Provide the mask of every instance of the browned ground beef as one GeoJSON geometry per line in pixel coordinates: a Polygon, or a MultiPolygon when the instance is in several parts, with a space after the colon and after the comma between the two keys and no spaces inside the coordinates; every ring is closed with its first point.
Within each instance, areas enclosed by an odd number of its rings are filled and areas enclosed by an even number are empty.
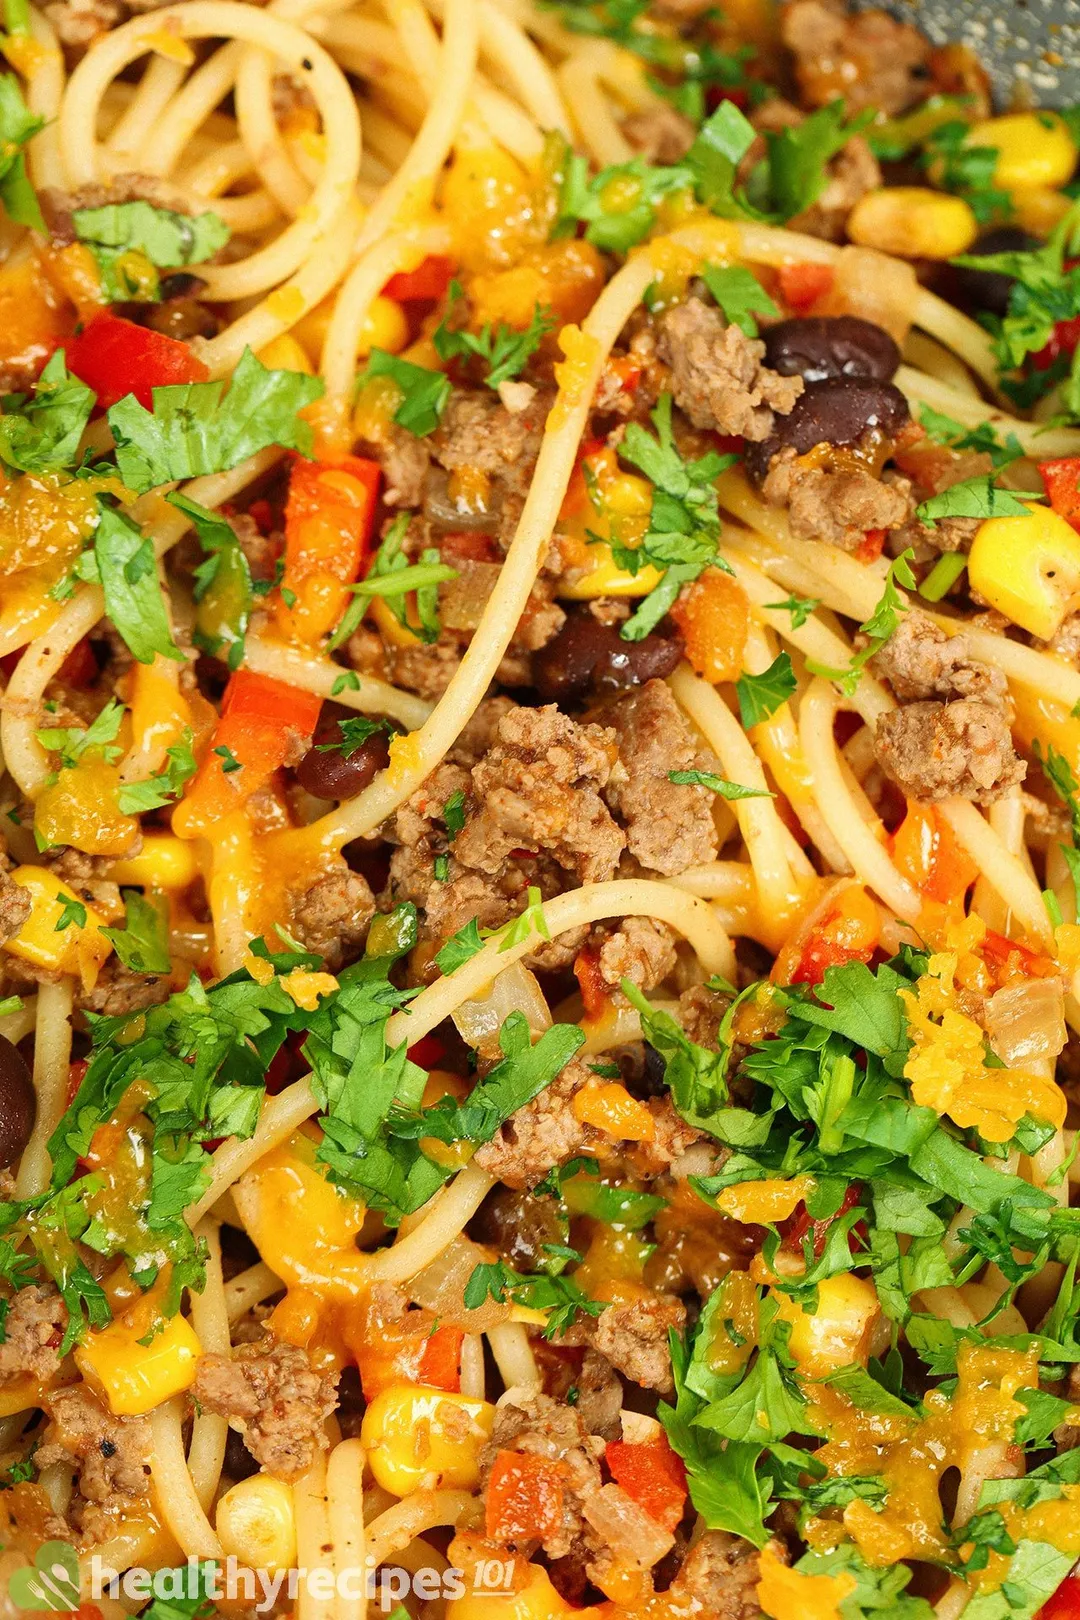
{"type": "Polygon", "coordinates": [[[44,1384],[55,1377],[60,1367],[59,1349],[67,1323],[68,1313],[55,1286],[48,1283],[23,1287],[12,1298],[3,1323],[4,1336],[0,1343],[0,1383],[27,1377],[44,1384]]]}
{"type": "Polygon", "coordinates": [[[768,502],[787,508],[792,533],[796,538],[826,541],[848,551],[858,550],[869,530],[894,528],[904,523],[912,508],[906,479],[887,481],[875,477],[864,468],[845,466],[811,466],[789,446],[774,456],[761,490],[768,502]]]}
{"type": "Polygon", "coordinates": [[[670,782],[669,772],[709,767],[709,762],[701,756],[694,736],[665,682],[654,679],[599,711],[597,716],[612,727],[617,738],[622,770],[613,774],[605,790],[606,799],[625,828],[628,853],[650,871],[672,876],[716,858],[717,837],[712,815],[712,794],[707,788],[670,782]]]}
{"type": "Polygon", "coordinates": [[[50,1419],[34,1461],[40,1470],[55,1462],[71,1462],[78,1472],[78,1489],[88,1502],[108,1503],[119,1497],[134,1502],[149,1495],[151,1438],[149,1418],[113,1416],[82,1383],[56,1391],[48,1400],[50,1419]]]}
{"type": "Polygon", "coordinates": [[[1016,755],[1007,718],[999,706],[981,699],[962,699],[952,703],[915,702],[878,718],[874,748],[880,765],[907,797],[932,803],[956,795],[984,805],[1007,795],[1025,778],[1026,766],[1016,755]]]}
{"type": "Polygon", "coordinates": [[[804,388],[802,377],[784,377],[762,365],[765,349],[760,340],[748,338],[736,324],[726,325],[716,309],[693,297],[665,312],[660,318],[659,355],[671,367],[673,400],[697,428],[714,428],[724,435],[741,435],[752,441],[766,440],[773,428],[773,412],[788,413],[804,388]]]}
{"type": "MultiPolygon", "coordinates": [[[[672,1598],[692,1606],[692,1611],[712,1620],[760,1620],[761,1611],[755,1589],[760,1578],[759,1555],[750,1543],[725,1531],[707,1531],[690,1549],[672,1587],[672,1598]]],[[[773,1552],[787,1562],[786,1553],[777,1541],[770,1543],[773,1552]]]]}
{"type": "Polygon", "coordinates": [[[354,959],[364,941],[376,906],[371,890],[363,875],[350,871],[343,862],[324,873],[307,887],[292,892],[289,929],[304,947],[322,956],[326,967],[335,972],[344,961],[354,959]]]}
{"type": "Polygon", "coordinates": [[[238,1346],[231,1357],[215,1354],[204,1355],[199,1362],[193,1394],[203,1408],[226,1417],[241,1434],[249,1451],[269,1472],[290,1479],[309,1467],[316,1453],[328,1445],[324,1424],[336,1405],[336,1377],[313,1367],[306,1351],[295,1346],[265,1342],[238,1346]]]}
{"type": "Polygon", "coordinates": [[[791,0],[783,7],[781,27],[783,41],[795,55],[796,75],[804,98],[811,106],[823,105],[842,95],[850,112],[869,106],[885,114],[900,113],[928,90],[927,81],[921,72],[929,57],[929,42],[910,24],[896,22],[883,11],[874,9],[850,15],[842,0],[791,0]]]}
{"type": "Polygon", "coordinates": [[[898,700],[902,703],[933,698],[981,698],[1004,705],[1008,686],[1001,672],[971,658],[966,637],[961,633],[950,637],[922,610],[913,608],[903,616],[897,629],[873,660],[877,672],[888,680],[898,700]]]}
{"type": "Polygon", "coordinates": [[[28,890],[11,880],[5,871],[0,870],[0,943],[9,939],[19,932],[29,915],[31,908],[31,898],[28,890]]]}

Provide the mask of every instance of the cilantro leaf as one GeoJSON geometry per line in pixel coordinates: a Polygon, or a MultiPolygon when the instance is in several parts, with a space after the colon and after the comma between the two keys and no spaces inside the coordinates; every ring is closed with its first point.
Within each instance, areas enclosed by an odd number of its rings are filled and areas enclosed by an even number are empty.
{"type": "Polygon", "coordinates": [[[685,164],[666,167],[649,166],[642,157],[604,168],[590,179],[587,159],[580,153],[568,154],[560,192],[557,234],[567,234],[579,222],[585,223],[584,239],[605,251],[624,254],[647,236],[656,224],[658,205],[680,192],[689,192],[694,182],[694,171],[685,164]]]}
{"type": "MultiPolygon", "coordinates": [[[[555,323],[552,312],[536,305],[527,328],[522,329],[513,327],[504,322],[486,323],[477,334],[462,327],[451,328],[445,319],[434,331],[433,340],[437,352],[442,360],[463,356],[475,356],[486,363],[487,374],[484,380],[489,389],[497,390],[501,383],[517,376],[555,323]]],[[[455,281],[450,284],[449,297],[451,307],[463,296],[461,286],[455,281]]]]}
{"type": "Polygon", "coordinates": [[[224,518],[176,490],[166,496],[168,502],[189,517],[205,556],[193,571],[193,594],[197,607],[194,640],[212,654],[224,656],[231,670],[237,668],[243,655],[243,647],[254,597],[254,588],[249,565],[235,529],[224,518]]]}
{"type": "Polygon", "coordinates": [[[440,628],[437,608],[439,584],[457,578],[457,571],[441,561],[439,552],[433,547],[425,548],[418,563],[411,564],[402,547],[410,520],[409,513],[401,513],[390,525],[364,579],[351,588],[355,596],[329,640],[328,650],[332,651],[349,639],[359,625],[371,598],[376,596],[385,602],[397,621],[420,641],[430,644],[438,639],[440,628]],[[419,625],[409,617],[406,598],[414,592],[419,625]]]}
{"type": "Polygon", "coordinates": [[[102,708],[88,727],[43,728],[36,731],[35,736],[43,748],[59,755],[62,769],[74,768],[89,749],[97,750],[104,759],[111,762],[119,757],[121,750],[115,743],[124,714],[124,706],[113,697],[102,708]]]}
{"type": "Polygon", "coordinates": [[[99,516],[94,541],[94,554],[109,617],[135,659],[144,664],[152,663],[157,654],[180,661],[183,656],[172,637],[158,573],[153,543],[115,507],[99,501],[99,516]]]}
{"type": "Polygon", "coordinates": [[[1009,433],[1003,442],[989,423],[982,423],[971,429],[925,404],[919,407],[919,420],[929,437],[956,450],[973,450],[990,455],[996,468],[1000,468],[1022,457],[1024,452],[1015,434],[1009,433]]]}
{"type": "Polygon", "coordinates": [[[849,697],[854,693],[863,667],[880,650],[896,631],[902,616],[910,606],[900,595],[896,587],[897,579],[906,589],[912,589],[917,585],[909,563],[915,553],[908,548],[890,564],[886,577],[883,593],[870,617],[858,628],[867,639],[867,644],[853,656],[846,668],[831,668],[807,659],[807,667],[810,672],[835,681],[849,697]]]}
{"type": "Polygon", "coordinates": [[[337,720],[337,726],[341,736],[338,740],[315,745],[318,752],[331,752],[340,751],[345,759],[350,758],[373,736],[381,732],[392,734],[392,728],[386,719],[371,720],[364,716],[348,716],[337,720]]]}
{"type": "Polygon", "coordinates": [[[122,892],[125,908],[125,924],[123,928],[105,928],[101,931],[112,943],[121,962],[135,972],[146,974],[165,974],[171,967],[168,939],[168,903],[164,896],[152,898],[130,888],[122,892]]]}
{"type": "Polygon", "coordinates": [[[432,433],[438,425],[451,395],[451,381],[444,373],[414,364],[379,348],[373,348],[370,354],[365,377],[387,376],[396,385],[402,396],[393,413],[393,421],[418,438],[432,433]]]}
{"type": "Polygon", "coordinates": [[[493,1263],[482,1262],[475,1267],[465,1285],[463,1298],[466,1308],[476,1308],[490,1298],[501,1304],[506,1300],[525,1308],[548,1311],[548,1320],[543,1330],[543,1336],[550,1339],[566,1332],[579,1312],[598,1317],[607,1307],[607,1303],[590,1300],[572,1278],[548,1273],[522,1275],[501,1260],[493,1263]]]}
{"type": "Polygon", "coordinates": [[[767,155],[750,176],[747,188],[748,196],[776,222],[783,223],[804,212],[819,198],[827,183],[827,163],[858,133],[873,121],[874,113],[869,108],[845,122],[845,103],[839,99],[814,111],[798,125],[765,132],[767,155]]]}
{"type": "Polygon", "coordinates": [[[167,386],[153,389],[153,411],[148,411],[130,394],[106,413],[116,441],[117,465],[124,483],[138,494],[158,485],[230,469],[274,443],[307,454],[313,445],[311,428],[298,413],[323,393],[321,380],[290,370],[270,370],[247,348],[236,367],[226,393],[222,381],[167,386]]]}
{"type": "Polygon", "coordinates": [[[769,790],[754,789],[721,778],[711,773],[695,770],[668,771],[668,779],[678,785],[696,785],[704,787],[714,792],[727,801],[733,801],[757,797],[775,797],[769,790]]]}
{"type": "Polygon", "coordinates": [[[786,651],[780,653],[766,670],[756,675],[743,673],[735,683],[742,725],[746,730],[770,718],[797,690],[797,682],[789,655],[786,651]]]}
{"type": "Polygon", "coordinates": [[[792,630],[802,627],[821,604],[821,600],[791,594],[784,601],[765,604],[767,609],[788,612],[792,630]]]}
{"type": "Polygon", "coordinates": [[[141,199],[128,202],[74,210],[71,221],[77,238],[90,247],[101,273],[103,290],[109,301],[153,301],[161,294],[155,269],[176,269],[207,260],[222,248],[231,236],[228,226],[212,211],[191,215],[161,208],[141,199]]]}
{"type": "Polygon", "coordinates": [[[755,314],[779,317],[780,310],[749,269],[744,265],[710,266],[703,267],[702,278],[727,321],[736,324],[749,338],[758,336],[758,325],[754,318],[755,314]]]}
{"type": "Polygon", "coordinates": [[[953,517],[986,518],[1013,515],[1027,515],[1030,511],[1033,497],[1020,498],[1010,491],[1000,488],[994,481],[995,473],[976,476],[959,482],[921,503],[916,510],[917,517],[924,523],[935,524],[940,518],[953,517]]]}
{"type": "Polygon", "coordinates": [[[435,960],[442,974],[447,977],[482,950],[484,945],[475,916],[451,937],[436,955],[435,960]]]}
{"type": "Polygon", "coordinates": [[[0,458],[10,466],[25,472],[58,472],[74,465],[81,440],[96,399],[95,392],[67,371],[64,351],[60,349],[51,356],[34,385],[30,396],[11,395],[3,399],[4,411],[0,418],[0,458]]]}
{"type": "Polygon", "coordinates": [[[31,113],[25,102],[14,74],[2,74],[0,78],[0,201],[9,217],[16,223],[46,233],[46,228],[36,196],[28,175],[24,149],[28,141],[43,128],[45,119],[31,113]]]}

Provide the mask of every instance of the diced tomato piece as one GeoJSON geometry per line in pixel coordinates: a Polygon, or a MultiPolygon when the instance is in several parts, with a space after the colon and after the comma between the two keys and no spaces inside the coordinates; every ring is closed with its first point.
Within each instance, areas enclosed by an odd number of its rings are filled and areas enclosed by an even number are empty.
{"type": "Polygon", "coordinates": [[[70,1062],[67,1086],[66,1106],[70,1106],[78,1092],[86,1073],[88,1066],[88,1059],[80,1059],[70,1062]]]}
{"type": "Polygon", "coordinates": [[[241,669],[232,676],[225,691],[220,718],[212,736],[210,746],[173,817],[173,829],[181,837],[194,837],[207,830],[217,819],[242,808],[252,796],[286,760],[298,739],[312,739],[322,700],[315,695],[272,678],[241,669]]]}
{"type": "Polygon", "coordinates": [[[780,266],[777,273],[780,293],[786,305],[797,315],[805,314],[831,290],[836,276],[832,265],[810,261],[780,266]]]}
{"type": "Polygon", "coordinates": [[[89,686],[98,675],[98,664],[88,637],[83,637],[69,653],[60,667],[58,674],[59,678],[70,687],[83,688],[89,686]]]}
{"type": "Polygon", "coordinates": [[[462,1329],[448,1325],[439,1325],[424,1338],[419,1363],[419,1379],[422,1384],[452,1392],[460,1390],[460,1362],[464,1333],[462,1329]]]}
{"type": "Polygon", "coordinates": [[[958,842],[950,824],[932,805],[909,801],[906,816],[892,838],[892,856],[898,869],[926,898],[942,904],[947,904],[960,898],[979,875],[979,867],[958,842]]]}
{"type": "MultiPolygon", "coordinates": [[[[859,1203],[862,1195],[861,1184],[856,1182],[849,1185],[839,1208],[834,1215],[821,1220],[812,1220],[808,1213],[805,1203],[800,1202],[793,1214],[778,1226],[783,1238],[783,1247],[801,1256],[803,1249],[803,1240],[807,1234],[812,1232],[814,1257],[819,1258],[823,1252],[832,1223],[859,1203]]],[[[849,1247],[855,1251],[855,1240],[862,1222],[856,1224],[849,1236],[849,1247]]]]}
{"type": "Polygon", "coordinates": [[[865,530],[864,539],[854,554],[857,561],[864,564],[874,561],[881,555],[884,546],[886,531],[880,528],[865,530]]]}
{"type": "Polygon", "coordinates": [[[1032,366],[1038,371],[1048,370],[1059,357],[1072,355],[1080,341],[1080,314],[1058,322],[1055,326],[1052,335],[1045,346],[1030,356],[1032,366]]]}
{"type": "Polygon", "coordinates": [[[605,1461],[615,1481],[652,1518],[672,1533],[683,1516],[687,1493],[685,1466],[663,1435],[656,1443],[610,1442],[605,1449],[605,1461]]]}
{"type": "Polygon", "coordinates": [[[557,1529],[562,1519],[565,1467],[562,1463],[530,1453],[501,1450],[496,1456],[489,1479],[486,1502],[486,1532],[489,1538],[502,1543],[545,1538],[557,1529]]]}
{"type": "Polygon", "coordinates": [[[148,410],[152,408],[152,392],[155,387],[208,381],[210,371],[185,343],[105,311],[96,317],[65,346],[68,369],[96,392],[99,407],[106,410],[131,393],[148,410]]]}
{"type": "Polygon", "coordinates": [[[429,1069],[436,1067],[446,1051],[443,1041],[430,1032],[408,1048],[408,1059],[423,1069],[429,1069]]]}
{"type": "Polygon", "coordinates": [[[345,1336],[355,1356],[365,1398],[370,1402],[386,1387],[404,1382],[424,1385],[454,1393],[460,1390],[460,1357],[464,1331],[448,1325],[435,1325],[430,1312],[408,1312],[402,1321],[393,1321],[369,1316],[358,1339],[352,1342],[347,1331],[345,1336]]]}
{"type": "Polygon", "coordinates": [[[317,462],[298,459],[293,464],[285,513],[284,573],[273,609],[283,632],[308,644],[314,644],[335,627],[351,598],[349,587],[361,574],[370,548],[381,472],[376,462],[350,455],[317,462]]]}
{"type": "Polygon", "coordinates": [[[812,929],[790,978],[790,983],[820,984],[829,968],[857,960],[869,963],[877,946],[880,933],[880,920],[876,905],[861,886],[854,883],[842,892],[835,908],[812,929]]]}
{"type": "Polygon", "coordinates": [[[1080,1574],[1069,1574],[1038,1614],[1037,1620],[1080,1620],[1080,1574]]]}
{"type": "Polygon", "coordinates": [[[579,952],[573,963],[573,971],[579,985],[586,1016],[591,1020],[600,1020],[610,1008],[610,988],[600,974],[599,952],[586,948],[579,952]]]}
{"type": "Polygon", "coordinates": [[[451,259],[438,255],[428,255],[414,271],[396,273],[385,285],[382,291],[385,297],[398,302],[437,301],[445,295],[454,274],[454,264],[451,259]]]}
{"type": "Polygon", "coordinates": [[[1002,984],[1016,980],[1029,979],[1033,977],[1055,977],[1059,971],[1052,959],[1020,943],[992,930],[988,930],[980,948],[983,958],[1002,984]]]}
{"type": "Polygon", "coordinates": [[[1080,457],[1066,457],[1038,464],[1038,469],[1053,511],[1065,519],[1080,533],[1080,457]]]}

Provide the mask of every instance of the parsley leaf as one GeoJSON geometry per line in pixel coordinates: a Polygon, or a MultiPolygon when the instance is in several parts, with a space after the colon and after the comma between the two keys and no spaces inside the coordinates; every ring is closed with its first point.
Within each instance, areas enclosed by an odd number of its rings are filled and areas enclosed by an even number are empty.
{"type": "Polygon", "coordinates": [[[340,751],[345,759],[351,758],[372,736],[382,732],[392,734],[392,728],[386,719],[371,720],[363,716],[347,716],[338,720],[337,724],[340,735],[339,740],[315,745],[318,752],[340,751]]]}
{"type": "Polygon", "coordinates": [[[474,916],[444,944],[434,958],[443,976],[449,976],[483,949],[484,940],[480,932],[478,922],[474,916]]]}
{"type": "MultiPolygon", "coordinates": [[[[153,543],[115,507],[99,501],[99,517],[94,539],[94,555],[109,617],[135,659],[149,665],[157,654],[180,661],[183,656],[172,637],[160,582],[153,543]]],[[[133,399],[128,402],[142,410],[133,399]]]]}
{"type": "Polygon", "coordinates": [[[797,683],[789,654],[782,651],[766,670],[756,675],[743,673],[735,683],[742,724],[745,730],[770,718],[796,691],[797,683]]]}
{"type": "Polygon", "coordinates": [[[197,607],[194,640],[211,654],[224,656],[231,670],[238,667],[243,655],[243,647],[254,597],[254,589],[249,565],[234,528],[221,516],[175,490],[166,496],[168,502],[189,517],[205,556],[193,571],[193,594],[197,607]]]}
{"type": "Polygon", "coordinates": [[[29,140],[44,126],[45,119],[31,113],[24,100],[16,77],[12,74],[0,75],[0,201],[9,217],[16,223],[46,233],[46,228],[35,192],[28,176],[24,148],[29,140]]]}
{"type": "Polygon", "coordinates": [[[845,105],[841,98],[812,113],[796,126],[765,132],[767,154],[748,179],[747,196],[775,222],[783,223],[804,212],[820,197],[827,183],[827,164],[853,137],[873,121],[873,109],[867,109],[845,122],[845,105]]]}
{"type": "Polygon", "coordinates": [[[477,1308],[490,1297],[500,1304],[507,1299],[520,1307],[549,1312],[542,1336],[549,1339],[564,1334],[580,1311],[596,1318],[607,1308],[607,1302],[590,1300],[570,1277],[545,1273],[523,1276],[501,1261],[477,1264],[466,1282],[463,1297],[466,1308],[477,1308]]]}
{"type": "Polygon", "coordinates": [[[36,739],[44,749],[59,754],[62,769],[74,768],[89,749],[98,750],[102,758],[111,762],[119,757],[121,750],[115,743],[124,713],[124,706],[113,697],[103,707],[88,727],[42,728],[35,732],[36,739]]]}
{"type": "Polygon", "coordinates": [[[854,654],[847,668],[831,668],[807,659],[807,669],[812,673],[834,680],[849,697],[854,692],[862,669],[894,634],[904,613],[908,612],[909,604],[900,595],[896,585],[897,581],[908,590],[917,585],[909,563],[915,553],[909,548],[893,561],[888,568],[883,593],[870,617],[858,629],[868,638],[866,646],[854,654]]]}
{"type": "Polygon", "coordinates": [[[821,600],[792,594],[782,601],[765,604],[766,609],[788,612],[792,630],[802,627],[821,604],[821,600]]]}
{"type": "Polygon", "coordinates": [[[72,924],[81,929],[85,927],[87,922],[87,911],[85,905],[74,897],[66,896],[61,892],[57,897],[62,906],[61,914],[55,925],[54,932],[63,932],[72,924]]]}
{"type": "Polygon", "coordinates": [[[727,321],[736,324],[748,337],[758,336],[758,326],[754,314],[780,317],[779,309],[750,270],[744,265],[710,266],[702,269],[702,278],[727,321]]]}
{"type": "Polygon", "coordinates": [[[166,806],[178,799],[185,785],[196,770],[196,762],[192,746],[192,734],[190,728],[185,728],[178,742],[166,749],[167,763],[163,770],[144,780],[122,783],[117,792],[117,804],[123,814],[136,815],[166,806]]]}
{"type": "Polygon", "coordinates": [[[222,380],[154,388],[152,413],[129,394],[106,413],[116,441],[117,467],[126,486],[141,494],[158,485],[230,469],[274,443],[307,454],[312,446],[312,429],[298,413],[322,394],[322,381],[299,372],[266,368],[247,348],[236,367],[226,393],[222,380]]]}
{"type": "Polygon", "coordinates": [[[168,902],[164,896],[152,898],[131,889],[123,891],[125,910],[125,924],[123,928],[105,928],[100,931],[112,942],[121,963],[135,972],[146,974],[165,974],[171,967],[168,944],[168,902]]]}
{"type": "Polygon", "coordinates": [[[379,348],[372,348],[365,377],[389,377],[401,393],[401,399],[393,412],[393,421],[418,438],[428,435],[437,427],[451,395],[451,381],[444,373],[414,364],[379,348]]]}
{"type": "MultiPolygon", "coordinates": [[[[517,376],[555,323],[552,313],[536,304],[528,327],[521,330],[504,322],[486,323],[477,334],[448,324],[449,316],[436,329],[433,335],[434,347],[442,360],[462,356],[475,356],[486,363],[487,374],[484,380],[489,389],[497,390],[501,383],[517,376]]],[[[450,284],[449,297],[451,307],[464,296],[460,285],[455,281],[450,284]]]]}
{"type": "Polygon", "coordinates": [[[1030,513],[1032,498],[1029,494],[1023,500],[1010,491],[1001,488],[994,482],[995,474],[991,473],[976,476],[962,481],[921,503],[916,510],[917,517],[924,523],[935,524],[939,518],[954,517],[987,518],[1012,515],[1025,515],[1030,513]]]}
{"type": "Polygon", "coordinates": [[[128,202],[74,210],[71,221],[77,238],[90,247],[101,273],[103,290],[109,301],[154,301],[160,293],[156,269],[176,269],[207,260],[222,248],[231,236],[228,226],[212,211],[191,215],[161,208],[141,199],[128,202]]]}
{"type": "Polygon", "coordinates": [[[922,165],[930,171],[935,184],[966,201],[981,224],[993,219],[1009,217],[1013,211],[1012,198],[1008,192],[993,184],[1000,150],[994,146],[969,144],[970,123],[957,117],[941,123],[927,137],[920,158],[922,165]]]}
{"type": "Polygon", "coordinates": [[[982,423],[971,429],[925,404],[919,407],[919,422],[930,437],[957,450],[972,450],[990,455],[996,469],[1000,468],[1022,457],[1024,452],[1019,441],[1011,431],[1002,442],[990,423],[982,423]]]}
{"type": "Polygon", "coordinates": [[[385,601],[396,620],[420,641],[430,644],[438,639],[440,628],[437,608],[439,584],[457,578],[457,571],[441,561],[439,552],[433,547],[424,548],[418,563],[410,563],[402,547],[410,520],[409,513],[401,513],[390,526],[363,580],[351,587],[354,597],[329,641],[328,650],[332,651],[347,641],[359,625],[370,599],[376,596],[385,601]],[[417,625],[409,616],[406,598],[415,592],[417,625]]]}
{"type": "Polygon", "coordinates": [[[3,401],[4,409],[0,419],[0,457],[10,466],[25,472],[58,472],[74,465],[81,440],[96,399],[95,392],[67,371],[64,352],[61,348],[51,356],[34,385],[32,395],[9,395],[3,401]]]}
{"type": "Polygon", "coordinates": [[[670,781],[678,785],[696,785],[704,787],[716,793],[728,802],[757,797],[775,797],[770,791],[750,788],[721,778],[711,773],[694,769],[670,771],[667,774],[670,781]]]}

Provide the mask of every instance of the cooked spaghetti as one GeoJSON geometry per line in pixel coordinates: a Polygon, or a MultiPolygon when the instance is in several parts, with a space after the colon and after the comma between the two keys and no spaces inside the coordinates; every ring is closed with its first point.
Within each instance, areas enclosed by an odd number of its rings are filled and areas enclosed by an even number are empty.
{"type": "Polygon", "coordinates": [[[606,1620],[1071,1620],[1080,1614],[1080,1207],[1071,1207],[1080,1102],[1080,222],[1077,109],[992,114],[979,62],[877,12],[829,0],[277,0],[5,0],[0,113],[0,1455],[0,1613],[77,1607],[84,1620],[290,1613],[307,1620],[527,1620],[582,1613],[606,1620]]]}

